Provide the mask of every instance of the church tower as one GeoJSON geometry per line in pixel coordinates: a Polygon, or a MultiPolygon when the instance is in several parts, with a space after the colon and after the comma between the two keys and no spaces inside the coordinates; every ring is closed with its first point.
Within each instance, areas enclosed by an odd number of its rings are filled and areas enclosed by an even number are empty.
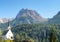
{"type": "Polygon", "coordinates": [[[14,36],[11,30],[11,27],[9,23],[9,19],[8,22],[8,31],[6,35],[6,38],[12,40],[14,40],[14,36]]]}

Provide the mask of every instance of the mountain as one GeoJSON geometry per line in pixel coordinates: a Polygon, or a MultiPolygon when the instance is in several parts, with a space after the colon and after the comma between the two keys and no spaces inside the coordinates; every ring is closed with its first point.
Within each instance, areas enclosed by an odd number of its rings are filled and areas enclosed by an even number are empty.
{"type": "Polygon", "coordinates": [[[50,19],[49,22],[52,23],[60,23],[60,11],[54,16],[52,16],[54,17],[50,19]]]}
{"type": "Polygon", "coordinates": [[[6,18],[2,18],[1,20],[0,18],[0,23],[4,23],[8,22],[8,19],[6,18]]]}
{"type": "Polygon", "coordinates": [[[9,21],[7,20],[11,21],[14,20],[12,18],[6,19],[8,18],[2,18],[1,20],[0,18],[0,23],[5,23],[9,21]]]}
{"type": "MultiPolygon", "coordinates": [[[[43,23],[43,24],[47,24],[47,23],[50,24],[50,23],[60,23],[60,11],[55,16],[53,16],[53,18],[50,18],[51,19],[44,18],[37,12],[35,10],[30,10],[30,9],[22,9],[18,12],[17,16],[14,19],[9,19],[10,20],[10,25],[15,26],[21,24],[43,23]]],[[[8,19],[4,18],[3,19],[0,19],[0,27],[4,29],[5,27],[7,27],[7,24],[8,24],[8,19]],[[2,23],[2,24],[1,24],[2,23]],[[4,28],[3,27],[4,27],[4,28]]]]}
{"type": "Polygon", "coordinates": [[[13,24],[26,23],[30,24],[31,23],[38,23],[41,22],[39,23],[44,22],[48,21],[48,19],[44,18],[41,16],[39,16],[41,15],[34,10],[26,9],[21,9],[14,20],[13,19],[13,24]]]}
{"type": "Polygon", "coordinates": [[[18,13],[16,17],[14,19],[10,19],[4,18],[0,19],[0,28],[4,29],[7,28],[8,24],[8,20],[11,22],[9,22],[11,26],[15,26],[21,24],[26,24],[39,23],[43,23],[48,21],[48,19],[42,17],[42,15],[41,17],[39,13],[34,10],[26,9],[21,9],[18,13]]]}

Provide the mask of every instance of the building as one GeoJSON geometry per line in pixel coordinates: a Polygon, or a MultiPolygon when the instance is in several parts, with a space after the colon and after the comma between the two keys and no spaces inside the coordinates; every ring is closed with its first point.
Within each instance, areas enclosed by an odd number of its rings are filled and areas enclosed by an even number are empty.
{"type": "Polygon", "coordinates": [[[4,31],[2,35],[3,35],[2,38],[2,39],[7,40],[5,39],[14,40],[14,36],[11,30],[11,26],[8,26],[8,30],[4,31]]]}

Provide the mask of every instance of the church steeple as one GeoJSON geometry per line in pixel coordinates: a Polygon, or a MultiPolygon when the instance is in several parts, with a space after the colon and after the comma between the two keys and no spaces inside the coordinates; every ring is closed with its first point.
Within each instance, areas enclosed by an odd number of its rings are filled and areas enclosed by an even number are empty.
{"type": "Polygon", "coordinates": [[[8,21],[8,27],[10,25],[9,22],[9,18],[8,21]]]}
{"type": "Polygon", "coordinates": [[[11,27],[9,23],[9,18],[8,20],[8,30],[11,30],[11,27]]]}

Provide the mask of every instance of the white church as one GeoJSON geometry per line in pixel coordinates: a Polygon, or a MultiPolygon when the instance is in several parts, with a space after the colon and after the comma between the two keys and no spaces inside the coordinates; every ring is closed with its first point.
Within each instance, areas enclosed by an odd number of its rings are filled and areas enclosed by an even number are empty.
{"type": "Polygon", "coordinates": [[[4,40],[8,40],[6,39],[13,40],[14,40],[14,36],[11,30],[11,26],[9,24],[8,29],[9,30],[4,31],[2,35],[3,35],[2,38],[4,40]]]}

